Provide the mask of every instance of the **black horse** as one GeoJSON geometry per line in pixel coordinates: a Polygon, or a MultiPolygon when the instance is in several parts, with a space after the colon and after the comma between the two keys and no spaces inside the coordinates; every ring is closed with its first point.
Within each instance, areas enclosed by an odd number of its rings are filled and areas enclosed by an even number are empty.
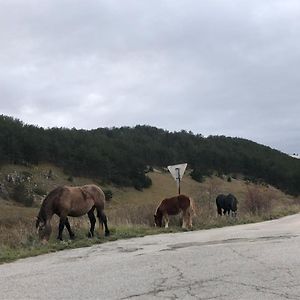
{"type": "Polygon", "coordinates": [[[226,215],[226,214],[230,215],[230,211],[232,216],[236,216],[237,212],[237,204],[238,202],[235,196],[231,194],[228,194],[227,196],[223,194],[219,194],[216,199],[217,211],[219,215],[222,215],[222,208],[223,210],[223,214],[226,215]]]}

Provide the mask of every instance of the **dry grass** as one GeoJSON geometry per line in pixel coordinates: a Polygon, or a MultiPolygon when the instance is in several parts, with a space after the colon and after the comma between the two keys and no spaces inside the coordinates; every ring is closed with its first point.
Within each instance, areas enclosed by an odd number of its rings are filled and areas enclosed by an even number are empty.
{"type": "MultiPolygon", "coordinates": [[[[258,186],[248,184],[241,180],[232,179],[232,183],[217,177],[209,178],[203,183],[194,182],[189,176],[185,176],[181,184],[182,193],[192,197],[196,205],[196,215],[194,219],[194,225],[196,229],[219,227],[227,225],[259,221],[278,217],[300,211],[300,200],[286,195],[273,187],[258,186]],[[238,210],[238,216],[236,220],[224,217],[220,218],[216,214],[215,198],[220,193],[230,193],[235,194],[239,201],[238,210]]],[[[152,187],[141,192],[131,188],[117,188],[113,186],[107,187],[113,191],[113,199],[107,203],[106,212],[112,232],[112,239],[122,238],[175,230],[180,230],[180,220],[179,216],[170,218],[171,230],[160,230],[153,227],[153,215],[157,206],[163,198],[176,195],[176,183],[168,173],[153,172],[149,174],[153,182],[152,187]]],[[[10,202],[0,200],[0,262],[6,261],[20,257],[73,247],[86,246],[96,242],[102,242],[102,239],[92,241],[85,238],[89,225],[87,216],[79,218],[70,218],[71,225],[77,237],[76,242],[62,244],[56,242],[58,217],[53,217],[53,231],[50,246],[43,248],[38,241],[34,226],[38,208],[27,208],[14,205],[10,202]]],[[[49,191],[53,187],[62,184],[71,184],[67,181],[67,177],[58,169],[51,167],[56,177],[49,183],[41,177],[45,190],[49,191]],[[59,179],[62,175],[64,179],[59,179]]],[[[87,179],[75,178],[73,184],[77,185],[91,182],[87,179]]],[[[43,172],[47,171],[51,166],[44,166],[43,172]]],[[[66,230],[63,238],[68,239],[66,230]]],[[[38,171],[34,179],[38,181],[38,171]]]]}

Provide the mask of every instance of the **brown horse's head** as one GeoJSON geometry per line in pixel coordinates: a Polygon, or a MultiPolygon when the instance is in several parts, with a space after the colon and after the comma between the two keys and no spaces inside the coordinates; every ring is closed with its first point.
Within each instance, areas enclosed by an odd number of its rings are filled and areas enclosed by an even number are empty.
{"type": "Polygon", "coordinates": [[[162,227],[162,215],[157,212],[156,213],[155,215],[154,213],[154,225],[157,227],[162,227]]]}
{"type": "Polygon", "coordinates": [[[49,221],[47,222],[42,218],[40,217],[42,216],[37,216],[36,222],[36,226],[37,232],[39,236],[40,240],[44,241],[42,242],[46,242],[49,240],[51,233],[52,229],[49,221]]]}

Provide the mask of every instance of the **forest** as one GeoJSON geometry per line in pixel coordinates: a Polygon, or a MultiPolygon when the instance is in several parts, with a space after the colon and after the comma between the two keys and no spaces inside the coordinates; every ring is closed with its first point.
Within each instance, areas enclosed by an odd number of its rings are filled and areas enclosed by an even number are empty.
{"type": "Polygon", "coordinates": [[[21,121],[12,117],[0,115],[0,164],[17,164],[36,165],[42,162],[49,162],[63,168],[66,173],[75,176],[85,176],[98,179],[103,182],[123,186],[133,186],[138,189],[148,188],[151,184],[151,180],[146,173],[155,168],[164,168],[168,165],[187,162],[193,179],[201,181],[207,176],[214,174],[224,174],[229,176],[242,175],[248,180],[270,184],[292,195],[300,195],[300,161],[272,148],[242,138],[219,136],[210,136],[206,137],[183,130],[179,132],[172,132],[147,125],[138,125],[134,127],[108,128],[99,128],[91,130],[60,128],[46,128],[25,124],[21,121]]]}

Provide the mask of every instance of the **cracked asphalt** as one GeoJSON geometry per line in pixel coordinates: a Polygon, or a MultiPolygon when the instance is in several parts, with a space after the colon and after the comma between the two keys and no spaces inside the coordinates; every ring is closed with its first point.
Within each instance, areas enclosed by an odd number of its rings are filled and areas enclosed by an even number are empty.
{"type": "Polygon", "coordinates": [[[91,247],[71,250],[24,259],[0,266],[0,299],[232,299],[300,299],[300,214],[266,222],[199,231],[151,236],[126,240],[121,240],[91,247]]]}

